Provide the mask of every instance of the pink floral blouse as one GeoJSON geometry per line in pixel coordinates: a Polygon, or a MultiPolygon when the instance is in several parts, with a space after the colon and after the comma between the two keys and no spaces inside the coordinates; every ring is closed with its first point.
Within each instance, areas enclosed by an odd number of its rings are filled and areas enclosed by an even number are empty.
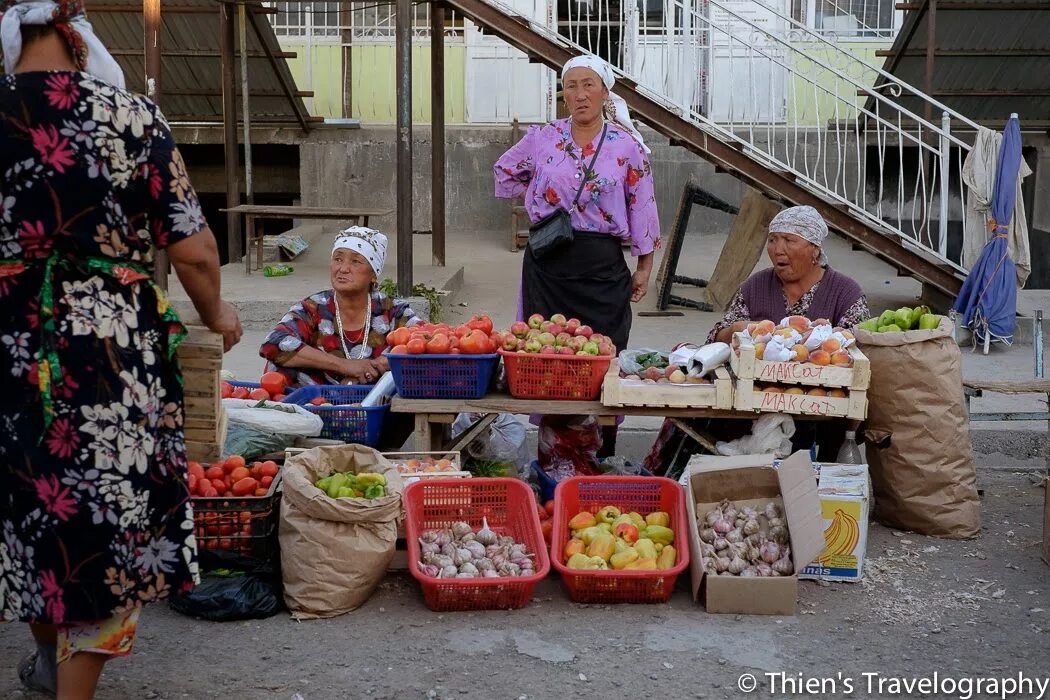
{"type": "Polygon", "coordinates": [[[512,198],[524,195],[524,207],[534,223],[559,208],[570,208],[583,176],[586,184],[577,206],[570,211],[573,227],[578,230],[614,235],[630,243],[632,256],[642,256],[652,252],[659,246],[660,230],[651,168],[644,152],[632,136],[611,122],[593,170],[587,170],[601,135],[581,150],[572,139],[569,119],[560,119],[540,127],[531,127],[523,139],[505,153],[494,166],[496,197],[512,198]]]}

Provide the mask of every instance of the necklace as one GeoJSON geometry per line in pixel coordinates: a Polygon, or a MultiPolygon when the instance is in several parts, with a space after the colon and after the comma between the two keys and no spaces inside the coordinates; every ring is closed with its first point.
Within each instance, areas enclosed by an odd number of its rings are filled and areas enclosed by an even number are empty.
{"type": "MultiPolygon", "coordinates": [[[[360,350],[356,353],[356,359],[363,359],[367,358],[369,351],[368,341],[370,332],[372,313],[372,305],[371,294],[368,294],[366,308],[365,321],[363,329],[362,342],[360,346],[360,350]]],[[[333,293],[335,308],[336,323],[340,341],[344,354],[347,359],[355,359],[348,347],[346,343],[341,314],[338,299],[338,294],[333,293]]]]}

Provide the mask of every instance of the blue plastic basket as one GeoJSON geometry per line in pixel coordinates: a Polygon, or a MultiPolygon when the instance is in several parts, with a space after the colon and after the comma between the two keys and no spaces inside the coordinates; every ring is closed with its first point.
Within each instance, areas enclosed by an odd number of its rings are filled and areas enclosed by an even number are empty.
{"type": "MultiPolygon", "coordinates": [[[[545,472],[539,465],[538,460],[534,460],[531,464],[532,471],[540,488],[543,502],[553,499],[557,487],[559,482],[545,472]]],[[[639,467],[639,472],[638,476],[652,476],[654,475],[643,467],[639,467]]]]}
{"type": "Polygon", "coordinates": [[[285,402],[299,405],[318,415],[323,420],[323,427],[319,437],[370,446],[375,446],[378,442],[384,418],[389,410],[389,405],[366,407],[346,405],[363,400],[373,387],[369,385],[317,385],[299,388],[285,398],[285,402]],[[320,396],[334,405],[331,406],[316,406],[309,403],[320,396]]]}
{"type": "Polygon", "coordinates": [[[449,354],[391,354],[385,353],[400,397],[410,399],[478,399],[486,395],[501,357],[497,354],[461,355],[449,354]]]}

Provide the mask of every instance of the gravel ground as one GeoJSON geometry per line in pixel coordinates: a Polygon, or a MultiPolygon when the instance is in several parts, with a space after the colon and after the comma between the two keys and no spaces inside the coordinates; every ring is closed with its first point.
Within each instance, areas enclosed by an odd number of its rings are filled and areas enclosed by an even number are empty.
{"type": "MultiPolygon", "coordinates": [[[[742,674],[753,674],[758,682],[757,698],[806,695],[770,687],[771,674],[831,680],[807,697],[918,697],[918,692],[868,691],[866,672],[902,678],[926,677],[1050,677],[1050,568],[1040,560],[1043,492],[1025,472],[980,470],[985,526],[981,539],[961,542],[933,539],[871,526],[867,578],[863,584],[801,584],[799,614],[792,617],[712,616],[691,601],[684,578],[669,605],[648,606],[587,606],[571,604],[553,576],[538,588],[532,604],[520,611],[437,614],[425,609],[415,581],[406,574],[389,575],[364,608],[336,619],[296,623],[284,614],[262,621],[219,624],[185,619],[159,604],[144,613],[134,656],[110,664],[103,677],[98,698],[274,698],[314,700],[333,698],[534,698],[659,696],[693,698],[744,698],[737,684],[742,674]],[[852,696],[847,694],[846,678],[854,679],[852,696]]],[[[24,625],[0,625],[0,652],[6,671],[0,675],[0,698],[32,698],[20,688],[14,668],[29,642],[24,625]]],[[[934,692],[923,697],[967,697],[934,692]]]]}

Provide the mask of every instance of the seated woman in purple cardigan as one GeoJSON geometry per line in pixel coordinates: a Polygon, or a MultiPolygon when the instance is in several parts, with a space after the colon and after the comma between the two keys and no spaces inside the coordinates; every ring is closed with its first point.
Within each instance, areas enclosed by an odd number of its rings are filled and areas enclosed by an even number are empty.
{"type": "MultiPolygon", "coordinates": [[[[754,273],[745,281],[731,301],[723,317],[708,334],[708,342],[731,342],[733,333],[741,331],[752,321],[771,320],[778,323],[787,316],[798,315],[813,319],[829,319],[833,325],[848,328],[870,317],[866,299],[858,283],[830,268],[822,247],[828,235],[827,225],[815,208],[808,206],[797,206],[782,210],[770,223],[766,251],[773,266],[754,273]]],[[[808,450],[815,443],[819,449],[818,459],[834,461],[848,425],[845,420],[801,421],[796,418],[796,432],[793,438],[794,448],[808,450]]],[[[687,450],[678,450],[683,433],[666,420],[645,462],[645,467],[654,473],[663,473],[676,453],[682,456],[687,450]]],[[[746,421],[696,421],[696,427],[709,433],[717,440],[730,440],[748,433],[751,425],[746,421]]]]}

